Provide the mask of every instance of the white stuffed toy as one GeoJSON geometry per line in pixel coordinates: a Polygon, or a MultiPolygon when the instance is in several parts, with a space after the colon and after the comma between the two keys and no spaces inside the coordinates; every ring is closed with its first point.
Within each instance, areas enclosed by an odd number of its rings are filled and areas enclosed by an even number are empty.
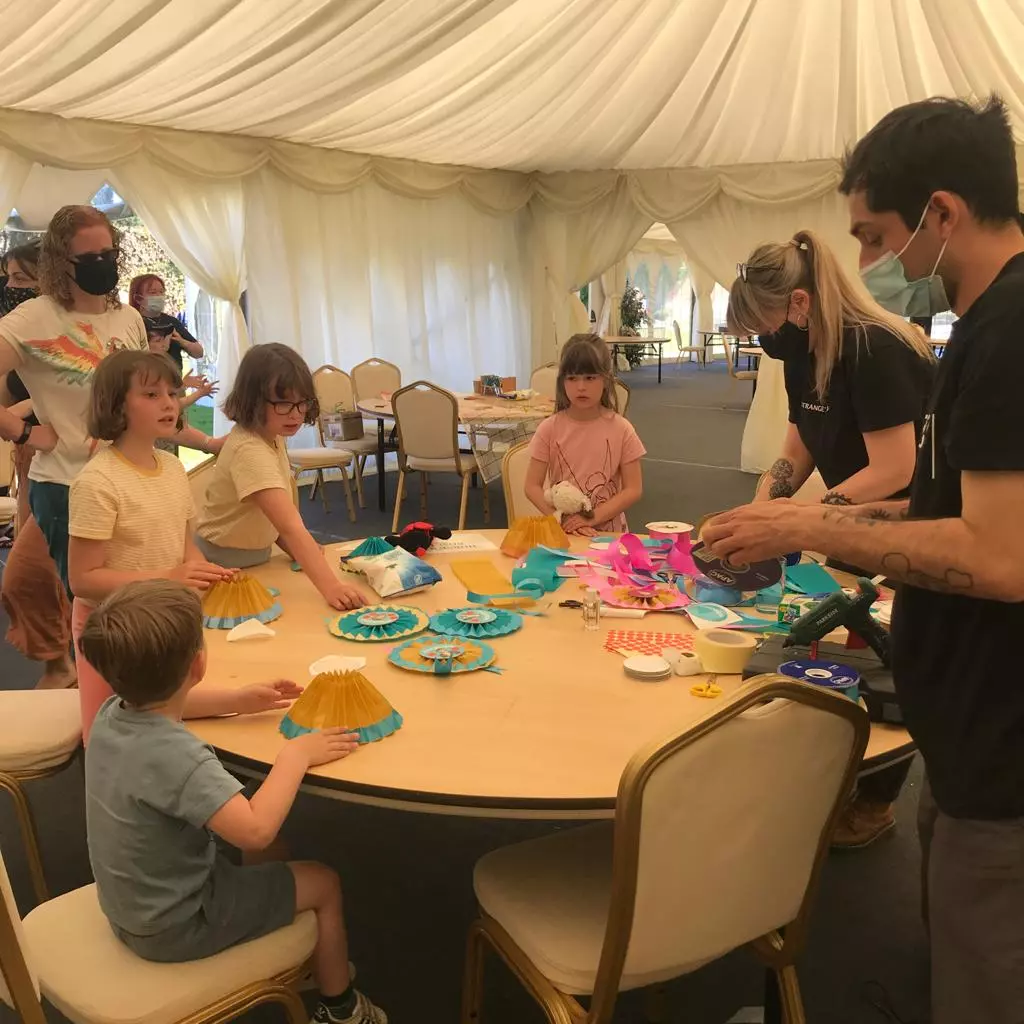
{"type": "Polygon", "coordinates": [[[544,495],[546,501],[554,507],[556,519],[561,523],[565,516],[579,514],[586,518],[591,518],[593,509],[590,499],[577,487],[572,482],[563,481],[554,484],[545,490],[544,495]]]}

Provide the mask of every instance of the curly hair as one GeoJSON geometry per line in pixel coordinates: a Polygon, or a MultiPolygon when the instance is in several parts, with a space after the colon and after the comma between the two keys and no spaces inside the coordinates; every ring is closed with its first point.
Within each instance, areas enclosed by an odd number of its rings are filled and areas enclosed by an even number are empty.
{"type": "MultiPolygon", "coordinates": [[[[75,235],[81,228],[100,225],[107,227],[111,235],[113,248],[118,252],[117,263],[120,277],[125,273],[120,248],[121,234],[102,211],[87,205],[69,205],[61,208],[54,215],[43,238],[39,263],[40,293],[51,297],[68,310],[72,307],[71,276],[67,273],[70,245],[75,235]]],[[[106,295],[107,308],[120,308],[121,304],[117,286],[106,295]]]]}

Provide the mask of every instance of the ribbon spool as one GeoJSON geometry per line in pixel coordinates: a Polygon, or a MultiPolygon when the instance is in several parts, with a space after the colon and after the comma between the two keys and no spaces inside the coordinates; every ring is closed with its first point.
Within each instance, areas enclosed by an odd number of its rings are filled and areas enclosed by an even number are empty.
{"type": "Polygon", "coordinates": [[[650,538],[674,540],[681,535],[690,535],[693,530],[692,524],[675,521],[658,521],[644,524],[650,538]]]}
{"type": "Polygon", "coordinates": [[[741,604],[744,599],[742,591],[719,584],[712,580],[705,577],[696,577],[693,582],[695,600],[699,603],[711,603],[729,607],[741,604]]]}
{"type": "Polygon", "coordinates": [[[841,694],[856,702],[859,696],[860,675],[855,669],[847,665],[821,660],[796,660],[780,664],[778,671],[782,675],[841,694]]]}

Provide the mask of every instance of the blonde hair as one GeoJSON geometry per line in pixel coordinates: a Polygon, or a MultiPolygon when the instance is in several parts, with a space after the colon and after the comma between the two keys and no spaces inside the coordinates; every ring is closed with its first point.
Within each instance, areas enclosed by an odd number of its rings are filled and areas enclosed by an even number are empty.
{"type": "MultiPolygon", "coordinates": [[[[110,232],[113,248],[118,251],[117,263],[120,277],[123,272],[123,261],[120,252],[121,234],[102,211],[87,205],[68,205],[58,210],[51,220],[42,241],[39,263],[39,275],[40,293],[52,297],[66,309],[72,307],[71,278],[68,272],[70,244],[80,228],[92,226],[106,226],[110,232]]],[[[117,285],[105,296],[108,308],[120,308],[121,304],[117,285]]]]}
{"type": "Polygon", "coordinates": [[[729,331],[740,336],[765,333],[770,315],[788,310],[794,289],[808,291],[810,302],[807,324],[815,356],[815,391],[820,400],[825,397],[834,366],[842,354],[845,330],[852,327],[858,351],[862,341],[868,347],[867,327],[876,325],[894,335],[923,359],[934,363],[935,357],[923,333],[898,316],[885,310],[854,286],[827,245],[811,231],[798,231],[789,242],[764,244],[755,249],[730,289],[727,323],[729,331]]]}
{"type": "Polygon", "coordinates": [[[556,384],[555,410],[562,411],[569,408],[570,404],[564,385],[565,376],[599,376],[605,378],[601,401],[602,406],[618,412],[618,400],[609,349],[605,341],[597,334],[575,334],[568,339],[562,350],[556,384]]]}
{"type": "Polygon", "coordinates": [[[181,584],[160,579],[130,582],[111,594],[90,614],[79,639],[79,650],[108,683],[116,694],[130,704],[141,705],[167,700],[179,690],[187,678],[191,664],[204,647],[202,605],[197,593],[181,584]]]}

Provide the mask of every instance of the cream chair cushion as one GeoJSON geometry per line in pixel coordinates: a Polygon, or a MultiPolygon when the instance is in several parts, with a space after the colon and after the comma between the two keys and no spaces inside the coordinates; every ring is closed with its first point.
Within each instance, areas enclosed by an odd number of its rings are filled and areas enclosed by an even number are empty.
{"type": "Polygon", "coordinates": [[[81,743],[82,730],[79,694],[77,690],[28,690],[24,691],[0,691],[0,720],[5,724],[0,731],[0,771],[13,772],[35,771],[58,767],[69,759],[81,743]]]}
{"type": "MultiPolygon", "coordinates": [[[[459,472],[459,467],[456,462],[455,458],[424,458],[409,456],[406,463],[407,469],[414,471],[435,472],[459,472]]],[[[477,468],[475,458],[472,454],[460,453],[459,458],[462,474],[475,472],[477,468]]]]}
{"type": "Polygon", "coordinates": [[[23,918],[27,958],[39,977],[41,992],[57,1009],[73,1021],[94,1024],[171,1024],[250,984],[267,979],[303,964],[312,954],[317,938],[316,916],[310,910],[299,915],[291,925],[208,958],[185,963],[159,964],[140,959],[116,938],[98,903],[95,886],[89,885],[43,903],[23,918]]]}
{"type": "Polygon", "coordinates": [[[17,499],[6,496],[0,496],[0,525],[6,525],[14,520],[17,512],[17,499]]]}
{"type": "MultiPolygon", "coordinates": [[[[23,926],[2,855],[0,855],[0,897],[13,926],[15,939],[21,949],[25,950],[25,939],[23,926]]],[[[0,973],[0,1003],[13,1008],[13,1001],[7,984],[1,971],[0,973]]],[[[30,974],[36,997],[40,996],[39,984],[31,963],[26,963],[27,968],[30,974]]]]}
{"type": "Polygon", "coordinates": [[[288,462],[293,466],[305,470],[332,468],[349,465],[352,460],[352,453],[345,448],[307,448],[287,449],[288,462]]]}

